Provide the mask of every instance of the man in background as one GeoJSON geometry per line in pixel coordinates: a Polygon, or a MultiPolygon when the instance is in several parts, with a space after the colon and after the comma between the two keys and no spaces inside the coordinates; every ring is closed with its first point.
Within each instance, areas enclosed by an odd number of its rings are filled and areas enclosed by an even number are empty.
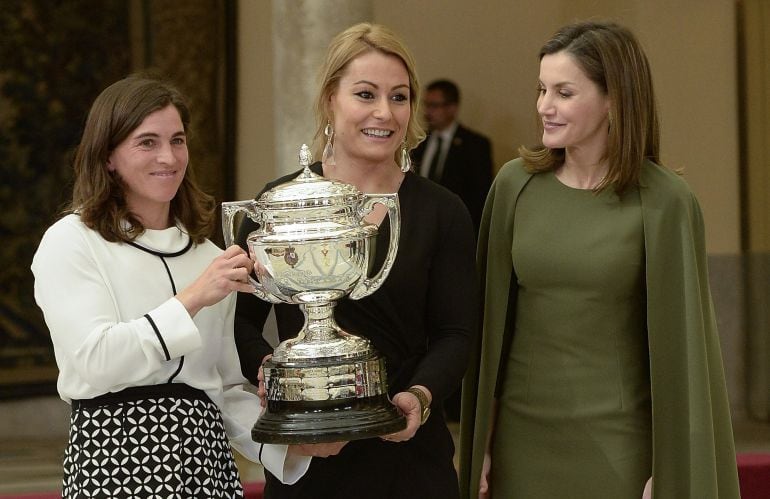
{"type": "Polygon", "coordinates": [[[423,102],[425,120],[428,128],[429,136],[412,152],[417,173],[433,180],[459,195],[467,207],[472,217],[477,235],[485,200],[492,181],[493,173],[490,142],[486,137],[463,126],[457,120],[460,101],[460,92],[455,83],[445,79],[430,82],[425,92],[423,102]]]}
{"type": "MultiPolygon", "coordinates": [[[[477,237],[484,204],[493,178],[493,167],[491,155],[491,145],[489,139],[463,126],[457,120],[461,93],[455,83],[445,79],[432,81],[427,87],[423,99],[424,116],[428,128],[429,136],[412,152],[416,172],[444,186],[458,195],[466,205],[472,217],[477,237]]],[[[447,421],[460,421],[460,408],[461,390],[459,386],[456,391],[444,402],[444,410],[447,421]]]]}

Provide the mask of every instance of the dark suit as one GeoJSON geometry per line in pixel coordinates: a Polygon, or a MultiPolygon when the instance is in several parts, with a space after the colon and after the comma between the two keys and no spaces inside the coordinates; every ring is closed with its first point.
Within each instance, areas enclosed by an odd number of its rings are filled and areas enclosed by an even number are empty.
{"type": "MultiPolygon", "coordinates": [[[[458,125],[447,154],[440,177],[432,179],[460,196],[471,214],[477,235],[483,207],[493,178],[493,170],[490,141],[485,137],[465,127],[458,125]]],[[[419,172],[428,141],[426,138],[412,153],[412,157],[415,164],[415,170],[419,172]]]]}

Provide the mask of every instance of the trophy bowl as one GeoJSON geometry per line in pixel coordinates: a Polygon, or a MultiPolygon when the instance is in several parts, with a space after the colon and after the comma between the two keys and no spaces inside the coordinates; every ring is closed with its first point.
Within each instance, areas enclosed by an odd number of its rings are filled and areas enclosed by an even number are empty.
{"type": "Polygon", "coordinates": [[[264,443],[300,444],[356,440],[400,431],[406,427],[406,420],[388,398],[387,376],[384,360],[367,339],[344,330],[336,323],[333,312],[337,301],[344,298],[359,299],[374,293],[387,278],[397,253],[400,228],[400,214],[397,194],[362,194],[353,185],[326,179],[309,170],[312,159],[307,146],[303,144],[300,154],[301,173],[293,180],[263,193],[258,200],[227,202],[222,204],[223,233],[227,246],[234,242],[233,219],[241,211],[260,227],[248,235],[246,241],[257,279],[250,278],[259,298],[272,303],[298,304],[305,318],[304,325],[294,338],[281,342],[263,367],[268,406],[252,429],[252,439],[264,443]],[[363,220],[378,202],[389,208],[390,241],[382,268],[370,278],[376,247],[377,226],[363,220]]]}

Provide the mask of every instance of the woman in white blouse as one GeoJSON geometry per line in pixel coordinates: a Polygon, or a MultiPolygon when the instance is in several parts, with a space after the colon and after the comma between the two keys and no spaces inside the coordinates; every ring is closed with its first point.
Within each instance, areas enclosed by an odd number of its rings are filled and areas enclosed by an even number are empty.
{"type": "Polygon", "coordinates": [[[75,187],[69,212],[47,230],[34,257],[35,297],[50,330],[59,369],[58,392],[72,407],[70,436],[64,459],[63,496],[241,497],[243,493],[229,442],[248,459],[261,462],[285,483],[294,483],[306,471],[310,458],[299,455],[302,450],[254,443],[249,432],[259,415],[258,397],[242,389],[244,380],[233,338],[234,291],[254,291],[247,279],[253,263],[237,245],[222,251],[206,238],[215,224],[214,199],[199,189],[188,166],[187,131],[191,116],[182,96],[174,87],[152,78],[132,76],[113,84],[101,93],[92,105],[74,161],[75,187]]]}

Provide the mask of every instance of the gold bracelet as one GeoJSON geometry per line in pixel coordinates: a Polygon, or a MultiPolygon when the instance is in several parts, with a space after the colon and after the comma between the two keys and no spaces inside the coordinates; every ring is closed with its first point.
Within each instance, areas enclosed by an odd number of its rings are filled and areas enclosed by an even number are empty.
{"type": "Polygon", "coordinates": [[[407,389],[407,391],[415,396],[418,400],[420,404],[421,425],[425,424],[430,415],[431,411],[430,405],[427,397],[424,392],[420,389],[414,386],[407,389]]]}

